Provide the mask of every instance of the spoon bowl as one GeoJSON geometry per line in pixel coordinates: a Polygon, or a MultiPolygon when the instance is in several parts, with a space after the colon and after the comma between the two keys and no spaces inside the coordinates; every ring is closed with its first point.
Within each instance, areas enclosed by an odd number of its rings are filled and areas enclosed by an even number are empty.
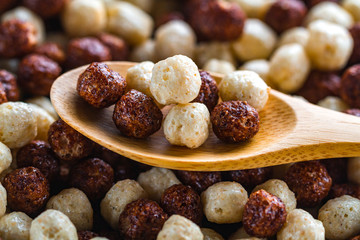
{"type": "MultiPolygon", "coordinates": [[[[223,143],[211,132],[206,142],[198,148],[194,149],[171,145],[166,139],[161,129],[150,137],[142,140],[129,138],[121,135],[112,120],[113,106],[105,109],[96,109],[84,101],[77,93],[76,88],[78,76],[89,66],[83,66],[61,75],[54,83],[51,90],[51,100],[55,109],[61,118],[77,131],[101,145],[128,158],[153,166],[183,170],[206,171],[239,170],[277,165],[294,162],[328,158],[360,156],[360,118],[319,107],[281,93],[275,90],[271,90],[269,99],[265,107],[260,113],[260,129],[256,136],[247,142],[236,144],[223,143]]],[[[106,62],[111,69],[125,76],[128,69],[137,63],[127,62],[106,62]]],[[[217,82],[221,81],[222,75],[211,73],[217,82]]],[[[165,107],[162,111],[165,115],[169,108],[165,107]]]]}

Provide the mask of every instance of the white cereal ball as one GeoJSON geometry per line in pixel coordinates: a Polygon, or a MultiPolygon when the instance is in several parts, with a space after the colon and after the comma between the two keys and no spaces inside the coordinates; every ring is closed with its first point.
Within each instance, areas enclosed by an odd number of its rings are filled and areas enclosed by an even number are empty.
{"type": "Polygon", "coordinates": [[[347,170],[348,180],[356,184],[360,185],[360,157],[356,157],[354,158],[350,158],[348,161],[348,166],[347,170]]]}
{"type": "Polygon", "coordinates": [[[346,195],[330,200],[320,208],[318,218],[323,224],[325,229],[325,235],[327,239],[332,240],[343,239],[347,239],[355,235],[360,233],[360,200],[356,198],[346,195]]]}
{"type": "Polygon", "coordinates": [[[131,202],[142,198],[146,198],[147,194],[144,190],[140,185],[140,184],[133,180],[127,179],[125,180],[119,181],[107,192],[100,205],[101,210],[101,214],[104,218],[110,225],[113,229],[117,229],[118,227],[119,216],[127,204],[131,202]]]}
{"type": "Polygon", "coordinates": [[[0,173],[1,173],[11,165],[12,161],[12,157],[11,150],[4,144],[0,142],[0,173]]]}
{"type": "Polygon", "coordinates": [[[257,73],[250,71],[237,71],[225,75],[221,82],[219,86],[219,90],[220,96],[223,101],[237,100],[246,101],[253,107],[258,111],[263,109],[269,97],[269,93],[270,89],[264,81],[260,77],[257,73]]]}
{"type": "Polygon", "coordinates": [[[244,30],[240,38],[233,42],[232,46],[236,55],[241,61],[245,61],[257,59],[268,58],[272,52],[276,44],[277,40],[277,36],[275,32],[267,25],[263,22],[257,19],[247,19],[245,23],[244,30]]]}
{"type": "Polygon", "coordinates": [[[137,181],[141,186],[148,194],[150,199],[154,200],[158,202],[160,201],[161,197],[161,196],[165,190],[173,185],[181,183],[172,171],[168,169],[155,167],[145,172],[139,174],[137,181]]]}
{"type": "Polygon", "coordinates": [[[46,206],[46,209],[52,209],[57,210],[63,213],[68,216],[71,221],[75,226],[78,231],[87,230],[91,230],[93,225],[93,210],[90,202],[84,192],[78,189],[74,188],[65,189],[56,195],[50,198],[46,206]]]}
{"type": "Polygon", "coordinates": [[[224,240],[224,238],[218,233],[212,229],[208,228],[202,228],[200,229],[204,237],[204,239],[202,240],[224,240]]]}
{"type": "Polygon", "coordinates": [[[316,104],[322,107],[330,109],[336,111],[342,112],[348,109],[349,109],[349,107],[341,98],[333,96],[328,96],[320,101],[316,104]]]}
{"type": "Polygon", "coordinates": [[[295,43],[293,44],[289,44],[282,46],[275,51],[270,60],[270,65],[269,72],[268,76],[271,83],[277,88],[282,91],[288,93],[294,92],[300,89],[303,85],[310,71],[311,64],[309,59],[304,49],[300,44],[295,43]]]}
{"type": "Polygon", "coordinates": [[[225,60],[215,59],[210,59],[210,60],[206,62],[203,68],[206,71],[218,73],[225,74],[235,71],[235,67],[232,63],[225,60]]]}
{"type": "Polygon", "coordinates": [[[292,211],[292,210],[296,208],[296,198],[294,192],[292,192],[284,181],[277,179],[271,179],[262,184],[259,185],[254,188],[253,192],[255,192],[258,190],[262,189],[278,197],[284,202],[286,209],[288,213],[292,211]]]}
{"type": "Polygon", "coordinates": [[[280,38],[277,45],[279,47],[284,45],[293,43],[297,43],[305,47],[309,38],[309,32],[306,28],[302,27],[296,27],[287,30],[281,34],[280,38]]]}
{"type": "Polygon", "coordinates": [[[170,240],[168,239],[175,240],[202,240],[205,238],[204,237],[198,225],[197,225],[190,220],[182,216],[174,214],[166,221],[165,222],[162,229],[159,233],[157,237],[157,240],[170,240]]]}
{"type": "Polygon", "coordinates": [[[26,100],[27,103],[29,103],[37,105],[45,110],[46,110],[56,121],[59,117],[52,104],[48,97],[40,96],[36,96],[38,97],[33,97],[26,100]]]}
{"type": "Polygon", "coordinates": [[[268,79],[269,66],[269,61],[264,59],[260,59],[256,60],[252,60],[244,63],[239,69],[239,70],[243,70],[252,71],[256,73],[264,80],[267,85],[271,86],[271,84],[268,79]]]}
{"type": "Polygon", "coordinates": [[[107,27],[109,31],[113,33],[118,35],[123,38],[132,45],[138,45],[142,43],[150,37],[153,30],[154,23],[152,18],[145,12],[139,8],[129,3],[121,1],[115,1],[117,2],[112,2],[107,5],[108,21],[107,27]]]}
{"type": "Polygon", "coordinates": [[[270,7],[275,1],[276,0],[229,0],[236,3],[244,10],[244,11],[249,18],[257,18],[262,19],[270,7]]]}
{"type": "Polygon", "coordinates": [[[37,121],[37,134],[35,138],[36,140],[40,140],[47,141],[48,139],[48,131],[50,127],[50,126],[55,120],[46,110],[42,108],[37,105],[33,104],[29,104],[33,111],[33,113],[37,121]]]}
{"type": "Polygon", "coordinates": [[[150,61],[154,61],[156,60],[155,47],[155,41],[151,39],[148,39],[148,40],[133,48],[133,49],[130,55],[130,60],[136,62],[150,61]]]}
{"type": "Polygon", "coordinates": [[[77,240],[78,238],[77,231],[74,225],[66,215],[59,211],[55,210],[46,210],[34,219],[31,224],[30,231],[30,240],[53,240],[57,239],[68,240],[77,240]]]}
{"type": "Polygon", "coordinates": [[[246,233],[245,229],[243,228],[245,227],[242,227],[240,228],[230,236],[228,240],[266,240],[266,238],[260,238],[262,239],[255,237],[253,237],[246,233]]]}
{"type": "MultiPolygon", "coordinates": [[[[5,214],[7,205],[7,194],[6,190],[2,185],[0,182],[0,218],[5,214]]],[[[1,238],[1,233],[0,236],[1,238]]]]}
{"type": "Polygon", "coordinates": [[[67,34],[71,36],[83,36],[94,35],[101,32],[105,30],[107,21],[107,18],[105,5],[102,0],[90,0],[92,1],[84,0],[72,0],[66,4],[61,18],[63,26],[67,34]]]}
{"type": "Polygon", "coordinates": [[[162,25],[156,30],[155,35],[155,50],[158,61],[175,55],[180,54],[193,58],[194,51],[196,42],[196,36],[194,32],[190,26],[185,22],[181,20],[174,20],[162,25]]]}
{"type": "Polygon", "coordinates": [[[25,145],[35,138],[37,134],[37,120],[34,114],[32,108],[28,104],[21,102],[8,102],[0,105],[0,141],[6,145],[10,148],[19,148],[25,145]]]}
{"type": "Polygon", "coordinates": [[[197,45],[195,51],[195,61],[198,65],[199,67],[203,68],[208,61],[212,59],[215,59],[224,60],[233,64],[235,66],[236,62],[234,55],[232,51],[231,46],[228,42],[202,42],[197,45]]]}
{"type": "Polygon", "coordinates": [[[209,135],[210,121],[210,115],[209,111],[205,105],[201,103],[189,103],[187,104],[180,104],[173,107],[169,112],[165,118],[163,124],[164,134],[166,138],[171,144],[181,146],[185,146],[189,148],[196,148],[202,145],[207,139],[209,135]]]}
{"type": "Polygon", "coordinates": [[[27,8],[25,7],[19,6],[2,14],[1,19],[2,22],[7,21],[13,19],[18,19],[20,20],[29,22],[33,24],[37,31],[37,42],[40,43],[44,42],[45,38],[45,25],[42,19],[36,14],[27,8]]]}
{"type": "Polygon", "coordinates": [[[288,213],[285,223],[281,229],[277,234],[277,240],[300,240],[304,239],[319,240],[325,240],[325,230],[323,225],[321,221],[315,219],[307,212],[301,209],[296,209],[288,213]]]}
{"type": "Polygon", "coordinates": [[[223,181],[215,184],[206,189],[201,195],[201,199],[203,206],[204,213],[209,222],[214,222],[219,224],[228,223],[236,223],[242,221],[244,207],[248,199],[248,195],[246,190],[242,186],[242,185],[236,182],[227,182],[223,181]]]}
{"type": "Polygon", "coordinates": [[[306,48],[307,53],[311,61],[314,68],[321,70],[338,70],[344,67],[348,60],[352,52],[353,48],[353,40],[350,34],[347,29],[339,25],[335,24],[322,20],[318,20],[313,22],[308,26],[309,34],[309,39],[306,48]]]}
{"type": "Polygon", "coordinates": [[[7,214],[0,218],[0,237],[4,239],[5,240],[28,240],[30,235],[30,228],[32,220],[29,216],[22,212],[12,212],[8,214],[7,214]]]}
{"type": "Polygon", "coordinates": [[[356,0],[343,0],[341,4],[343,8],[349,12],[352,16],[356,23],[360,21],[360,1],[356,0]]]}
{"type": "Polygon", "coordinates": [[[126,78],[127,84],[130,89],[135,89],[142,92],[147,95],[151,97],[152,97],[152,95],[150,91],[150,85],[152,73],[152,70],[154,66],[154,63],[150,61],[146,61],[138,64],[133,67],[129,68],[127,71],[126,78]]]}
{"type": "Polygon", "coordinates": [[[175,55],[159,62],[155,64],[153,69],[150,87],[150,90],[156,101],[163,105],[167,105],[175,103],[179,103],[184,104],[190,102],[198,96],[202,82],[198,68],[194,62],[189,58],[185,56],[181,55],[175,55]]]}
{"type": "Polygon", "coordinates": [[[346,28],[350,28],[353,24],[354,20],[350,13],[348,12],[336,3],[328,1],[324,1],[314,6],[308,13],[305,19],[305,25],[307,26],[313,22],[319,20],[323,20],[336,24],[340,25],[346,28]]]}

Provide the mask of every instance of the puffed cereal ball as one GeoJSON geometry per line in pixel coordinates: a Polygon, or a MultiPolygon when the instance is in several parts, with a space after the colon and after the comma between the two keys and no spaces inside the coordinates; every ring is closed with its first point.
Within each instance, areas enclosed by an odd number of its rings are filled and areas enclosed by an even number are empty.
{"type": "Polygon", "coordinates": [[[146,198],[147,194],[144,189],[140,185],[140,184],[133,180],[127,179],[125,180],[119,181],[107,192],[100,205],[101,210],[101,214],[104,218],[110,225],[114,229],[116,230],[119,222],[119,217],[121,213],[124,209],[127,204],[131,202],[142,198],[146,198]]]}
{"type": "Polygon", "coordinates": [[[233,42],[232,46],[236,55],[241,61],[245,61],[257,59],[265,59],[269,57],[273,50],[276,44],[277,40],[277,36],[275,32],[267,25],[263,22],[257,19],[247,19],[245,23],[244,29],[242,34],[240,38],[233,42]]]}
{"type": "Polygon", "coordinates": [[[28,240],[29,238],[30,232],[30,228],[32,220],[29,216],[22,212],[12,212],[0,218],[0,237],[7,240],[28,240]]]}
{"type": "Polygon", "coordinates": [[[206,71],[214,72],[216,73],[227,74],[232,72],[235,71],[235,67],[232,63],[225,60],[215,59],[211,59],[206,62],[203,68],[206,71]]]}
{"type": "Polygon", "coordinates": [[[284,181],[277,179],[271,179],[262,184],[259,185],[254,188],[253,191],[254,192],[258,190],[262,189],[278,197],[284,202],[286,209],[288,213],[294,209],[296,208],[296,200],[294,192],[292,192],[284,181]]]}
{"type": "Polygon", "coordinates": [[[158,59],[161,60],[173,56],[177,54],[181,54],[192,58],[194,52],[196,41],[196,37],[194,32],[190,26],[185,22],[181,20],[173,20],[161,26],[156,30],[155,35],[155,51],[158,59]]]}
{"type": "Polygon", "coordinates": [[[46,209],[52,209],[57,210],[63,213],[68,216],[71,221],[75,226],[78,231],[84,230],[88,230],[92,229],[93,223],[93,210],[90,202],[85,193],[75,188],[71,188],[69,189],[65,189],[56,195],[50,198],[46,206],[46,209]]]}
{"type": "Polygon", "coordinates": [[[295,209],[288,213],[285,223],[281,229],[277,234],[277,240],[299,240],[304,239],[321,240],[325,240],[325,230],[323,225],[321,221],[315,219],[307,212],[301,209],[295,209]]]}
{"type": "Polygon", "coordinates": [[[318,20],[313,22],[308,26],[309,34],[309,39],[306,48],[307,53],[311,61],[314,68],[321,70],[338,70],[344,67],[347,62],[348,61],[353,49],[353,40],[350,34],[347,29],[339,25],[322,20],[318,20]]]}
{"type": "Polygon", "coordinates": [[[222,182],[216,183],[208,188],[201,194],[201,198],[203,206],[204,213],[209,222],[214,222],[219,224],[228,223],[234,223],[242,221],[244,207],[248,199],[247,191],[239,183],[233,182],[226,182],[222,182]]]}
{"type": "Polygon", "coordinates": [[[337,111],[342,112],[348,109],[349,109],[349,107],[341,98],[333,96],[328,96],[320,101],[316,104],[322,107],[337,111]]]}
{"type": "Polygon", "coordinates": [[[208,137],[209,133],[210,121],[210,115],[209,111],[205,105],[201,103],[190,103],[186,104],[182,104],[174,106],[169,112],[165,119],[163,123],[164,133],[166,138],[170,143],[174,145],[185,146],[189,148],[196,148],[200,146],[205,142],[208,137]]]}
{"type": "Polygon", "coordinates": [[[30,231],[30,240],[48,239],[49,240],[53,239],[74,240],[78,240],[76,229],[74,225],[66,215],[59,211],[55,210],[46,210],[32,221],[30,231]]]}
{"type": "Polygon", "coordinates": [[[346,195],[330,200],[324,205],[320,208],[318,218],[323,223],[325,230],[325,234],[326,238],[331,240],[340,239],[347,239],[359,233],[360,233],[360,200],[356,198],[346,195]]]}
{"type": "Polygon", "coordinates": [[[126,75],[126,81],[129,89],[135,89],[147,95],[148,96],[152,97],[152,95],[150,89],[150,85],[152,74],[152,70],[154,66],[154,63],[150,61],[146,61],[138,64],[128,69],[126,75]]]}
{"type": "Polygon", "coordinates": [[[195,61],[199,67],[203,68],[207,62],[213,59],[223,60],[231,63],[235,66],[236,62],[230,43],[226,42],[219,42],[213,41],[211,42],[202,42],[197,45],[195,51],[195,61]]]}
{"type": "Polygon", "coordinates": [[[200,229],[204,237],[204,240],[224,240],[224,238],[218,233],[212,229],[208,228],[202,228],[200,229]]]}
{"type": "Polygon", "coordinates": [[[155,45],[155,41],[151,39],[148,39],[148,40],[133,48],[133,49],[130,55],[130,60],[136,62],[151,61],[155,61],[156,59],[155,45]]]}
{"type": "Polygon", "coordinates": [[[354,20],[350,13],[337,4],[333,2],[332,2],[325,1],[318,4],[311,9],[306,17],[305,21],[305,25],[308,25],[313,22],[320,19],[329,22],[340,25],[346,28],[350,28],[353,24],[354,20]]]}
{"type": "Polygon", "coordinates": [[[154,23],[151,17],[146,13],[137,7],[129,3],[121,1],[113,1],[115,2],[110,2],[107,6],[108,21],[107,25],[107,29],[111,32],[118,35],[126,40],[129,44],[136,45],[140,44],[150,37],[153,29],[154,23]]]}
{"type": "Polygon", "coordinates": [[[42,96],[35,96],[37,97],[33,97],[26,100],[27,103],[31,103],[37,105],[45,110],[46,110],[56,121],[59,117],[53,106],[48,97],[42,96]]]}
{"type": "Polygon", "coordinates": [[[86,0],[73,0],[68,2],[65,6],[62,16],[62,24],[67,34],[71,36],[76,36],[80,37],[84,36],[93,35],[105,30],[107,18],[105,4],[100,0],[94,0],[90,1],[86,0]]]}
{"type": "Polygon", "coordinates": [[[257,18],[262,19],[267,11],[275,0],[230,0],[233,2],[237,3],[244,11],[249,18],[257,18]]]}
{"type": "Polygon", "coordinates": [[[310,71],[310,61],[303,47],[299,44],[294,43],[282,46],[275,51],[270,60],[270,66],[268,76],[271,83],[279,89],[284,92],[290,93],[299,90],[305,82],[308,75],[310,71]]]}
{"type": "Polygon", "coordinates": [[[37,134],[35,138],[36,140],[40,140],[47,141],[48,137],[48,133],[50,126],[55,120],[46,110],[42,108],[37,105],[33,104],[29,104],[29,105],[32,109],[37,122],[37,134]]]}
{"type": "Polygon", "coordinates": [[[220,96],[223,101],[238,100],[243,101],[247,101],[250,106],[254,107],[258,111],[263,109],[268,99],[270,89],[257,73],[250,71],[235,71],[235,72],[225,75],[221,82],[219,86],[219,90],[220,96]]]}
{"type": "Polygon", "coordinates": [[[360,157],[355,157],[357,158],[350,158],[348,161],[347,172],[348,180],[352,182],[360,185],[360,157]]]}
{"type": "Polygon", "coordinates": [[[360,2],[356,0],[343,0],[341,4],[343,8],[349,12],[352,16],[356,23],[360,21],[360,2]]]}
{"type": "Polygon", "coordinates": [[[2,173],[5,169],[9,168],[12,162],[12,155],[10,149],[4,144],[0,142],[0,173],[2,173]]]}
{"type": "Polygon", "coordinates": [[[271,86],[271,84],[269,81],[268,77],[269,67],[270,69],[269,61],[264,59],[260,59],[256,60],[252,60],[244,63],[239,69],[239,70],[243,70],[252,71],[256,73],[264,80],[267,85],[271,86]]]}
{"type": "Polygon", "coordinates": [[[162,168],[153,167],[152,169],[142,173],[139,175],[137,181],[145,191],[149,194],[149,198],[158,202],[160,201],[162,195],[165,190],[173,185],[177,184],[181,184],[181,182],[180,182],[172,171],[168,169],[162,168]]]}
{"type": "Polygon", "coordinates": [[[37,134],[37,121],[32,109],[28,104],[21,102],[8,102],[0,105],[0,142],[2,142],[10,148],[19,148],[25,145],[35,138],[37,134]]]}
{"type": "Polygon", "coordinates": [[[159,233],[156,239],[159,240],[166,240],[170,239],[175,240],[202,240],[205,238],[204,237],[198,225],[197,225],[188,219],[182,216],[174,214],[164,223],[162,230],[159,233]]]}
{"type": "Polygon", "coordinates": [[[194,62],[189,58],[185,56],[181,55],[175,55],[159,62],[155,64],[152,72],[152,76],[150,86],[150,90],[157,102],[164,105],[168,105],[174,103],[178,103],[185,104],[191,101],[196,98],[200,90],[201,84],[201,79],[200,74],[198,68],[194,62]]]}
{"type": "Polygon", "coordinates": [[[292,28],[282,33],[279,40],[277,44],[278,47],[288,44],[295,43],[297,43],[305,47],[309,38],[309,32],[306,28],[302,27],[294,27],[296,28],[292,28]]]}
{"type": "MultiPolygon", "coordinates": [[[[3,187],[1,183],[0,184],[0,218],[4,215],[6,211],[7,201],[7,193],[5,188],[3,187]]],[[[0,236],[1,238],[1,233],[0,236]]]]}

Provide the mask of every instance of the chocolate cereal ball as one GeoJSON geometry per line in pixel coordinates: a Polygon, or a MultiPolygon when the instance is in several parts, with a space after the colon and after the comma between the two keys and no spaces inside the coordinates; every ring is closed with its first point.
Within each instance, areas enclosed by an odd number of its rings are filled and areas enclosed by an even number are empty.
{"type": "Polygon", "coordinates": [[[136,138],[146,138],[160,129],[163,115],[161,111],[152,98],[138,91],[133,89],[121,97],[121,99],[116,103],[113,114],[113,120],[116,126],[120,131],[120,132],[126,136],[136,138]]]}
{"type": "Polygon", "coordinates": [[[81,134],[72,128],[61,119],[56,120],[50,127],[48,135],[49,136],[48,141],[52,148],[55,153],[61,160],[70,162],[78,160],[84,158],[88,156],[92,153],[94,145],[92,141],[81,134]]]}
{"type": "Polygon", "coordinates": [[[272,173],[272,169],[270,168],[254,168],[256,169],[240,170],[231,171],[230,170],[229,175],[232,181],[235,181],[239,183],[247,189],[251,189],[257,185],[262,183],[266,181],[271,177],[272,173]]]}
{"type": "Polygon", "coordinates": [[[0,70],[0,83],[2,84],[5,91],[7,100],[10,101],[17,101],[20,99],[20,95],[19,90],[17,83],[16,78],[13,74],[5,70],[0,70]]]}
{"type": "Polygon", "coordinates": [[[235,143],[245,141],[255,136],[259,129],[260,120],[257,111],[246,102],[240,101],[229,101],[221,103],[215,107],[211,114],[211,121],[215,135],[220,139],[226,142],[231,142],[235,143]]]}
{"type": "Polygon", "coordinates": [[[332,184],[332,180],[326,169],[324,165],[317,161],[311,161],[305,162],[296,163],[291,166],[286,173],[285,177],[285,181],[288,185],[291,190],[295,193],[297,199],[297,203],[301,206],[310,207],[315,206],[320,203],[322,199],[323,199],[327,196],[332,184]]]}
{"type": "Polygon", "coordinates": [[[25,57],[21,62],[19,66],[18,73],[18,77],[19,83],[22,88],[29,93],[33,95],[42,95],[46,96],[50,94],[50,90],[53,83],[60,74],[61,72],[61,67],[54,61],[45,56],[36,54],[32,54],[25,57]]]}
{"type": "Polygon", "coordinates": [[[96,233],[91,231],[85,230],[81,231],[79,231],[77,232],[78,238],[78,240],[90,240],[94,238],[99,236],[100,235],[96,233]]]}
{"type": "Polygon", "coordinates": [[[119,230],[124,240],[138,239],[139,240],[155,240],[163,225],[168,218],[168,216],[159,205],[155,202],[151,200],[144,199],[140,199],[127,204],[124,210],[120,215],[119,220],[119,230]]]}
{"type": "Polygon", "coordinates": [[[7,102],[8,102],[8,100],[6,94],[5,89],[2,83],[0,81],[0,104],[7,102]]]}
{"type": "Polygon", "coordinates": [[[26,7],[39,15],[44,18],[54,17],[55,16],[59,14],[63,9],[66,4],[67,4],[68,0],[22,0],[22,4],[26,7]]]}
{"type": "Polygon", "coordinates": [[[44,55],[49,58],[61,65],[62,64],[64,63],[65,59],[65,53],[61,46],[59,44],[51,42],[46,42],[48,43],[44,43],[38,46],[34,49],[34,53],[42,55],[44,55]]]}
{"type": "Polygon", "coordinates": [[[340,87],[340,94],[342,99],[353,108],[360,108],[360,64],[351,67],[346,70],[342,77],[340,87]]]}
{"type": "Polygon", "coordinates": [[[37,35],[36,37],[37,32],[33,24],[29,22],[22,21],[20,20],[14,19],[3,22],[0,26],[0,57],[10,58],[15,57],[19,57],[31,52],[37,43],[37,35]]]}
{"type": "Polygon", "coordinates": [[[184,185],[188,185],[192,187],[193,189],[199,193],[203,192],[204,191],[210,186],[218,182],[221,182],[222,178],[221,176],[221,172],[208,172],[188,171],[177,171],[176,174],[179,179],[184,185]]]}
{"type": "Polygon", "coordinates": [[[77,38],[70,41],[67,48],[66,55],[66,66],[70,69],[74,68],[94,62],[98,62],[107,61],[111,60],[111,54],[109,48],[102,43],[98,39],[91,37],[86,37],[84,38],[77,38]]]}
{"type": "Polygon", "coordinates": [[[17,167],[25,167],[32,166],[38,168],[43,174],[50,182],[57,179],[60,168],[58,159],[57,159],[55,154],[52,150],[49,144],[44,141],[38,140],[34,140],[18,150],[16,157],[17,167]]]}
{"type": "Polygon", "coordinates": [[[79,76],[77,83],[77,91],[82,98],[90,104],[95,107],[99,108],[103,108],[108,107],[118,101],[125,91],[127,84],[124,78],[118,73],[112,70],[104,63],[100,63],[94,62],[79,76]]]}
{"type": "Polygon", "coordinates": [[[347,183],[343,184],[337,184],[333,185],[329,193],[329,198],[335,198],[340,197],[344,195],[347,195],[360,199],[360,186],[355,184],[347,183]]]}
{"type": "Polygon", "coordinates": [[[305,5],[302,1],[298,0],[280,0],[282,1],[277,1],[271,5],[265,16],[265,22],[274,29],[277,33],[281,33],[286,30],[301,25],[307,13],[307,9],[305,5]]]}
{"type": "Polygon", "coordinates": [[[245,206],[243,216],[243,225],[247,233],[253,236],[264,238],[272,236],[277,233],[285,222],[287,214],[285,206],[281,199],[269,193],[264,190],[260,190],[251,194],[245,206]]]}
{"type": "Polygon", "coordinates": [[[219,98],[218,93],[218,89],[216,81],[214,79],[208,72],[200,70],[201,84],[200,91],[198,95],[192,102],[197,102],[205,104],[209,111],[210,113],[217,104],[219,98]]]}
{"type": "Polygon", "coordinates": [[[34,215],[38,213],[45,205],[50,196],[49,189],[49,185],[47,180],[43,174],[41,173],[39,169],[32,167],[26,167],[24,168],[17,169],[9,173],[5,176],[3,184],[7,192],[8,200],[8,206],[14,211],[20,211],[25,213],[29,215],[34,215]]]}
{"type": "Polygon", "coordinates": [[[185,217],[189,219],[196,224],[200,225],[202,218],[202,207],[200,197],[195,190],[193,190],[190,186],[186,186],[181,184],[177,184],[172,186],[165,190],[165,191],[162,195],[161,199],[160,204],[164,211],[170,215],[177,214],[185,217]]]}
{"type": "Polygon", "coordinates": [[[111,166],[102,160],[98,158],[92,158],[83,161],[73,166],[70,172],[69,177],[69,182],[70,186],[77,188],[83,191],[87,196],[91,200],[97,200],[102,198],[111,187],[113,184],[114,176],[114,172],[111,166]]]}
{"type": "Polygon", "coordinates": [[[123,61],[127,59],[129,54],[129,47],[127,43],[121,38],[115,35],[110,34],[106,33],[102,33],[97,36],[97,37],[103,44],[109,48],[111,55],[113,61],[123,61]]]}

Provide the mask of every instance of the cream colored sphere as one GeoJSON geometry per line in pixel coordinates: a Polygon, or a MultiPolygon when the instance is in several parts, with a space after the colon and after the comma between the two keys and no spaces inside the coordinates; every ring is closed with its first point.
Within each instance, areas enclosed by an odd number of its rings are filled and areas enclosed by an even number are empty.
{"type": "Polygon", "coordinates": [[[276,0],[229,0],[238,4],[244,11],[249,18],[256,18],[263,19],[267,11],[270,7],[276,0]]]}
{"type": "Polygon", "coordinates": [[[32,220],[29,216],[22,212],[12,212],[8,214],[7,214],[0,218],[0,237],[1,237],[5,240],[29,240],[30,234],[30,228],[32,220]]]}
{"type": "Polygon", "coordinates": [[[341,98],[333,96],[328,96],[320,101],[316,104],[322,107],[330,109],[336,111],[342,112],[348,109],[349,109],[349,107],[341,98]]]}
{"type": "Polygon", "coordinates": [[[12,162],[12,157],[11,150],[4,144],[0,142],[0,175],[5,169],[9,168],[12,162]]]}
{"type": "Polygon", "coordinates": [[[199,226],[194,223],[190,220],[182,216],[174,214],[167,220],[165,222],[162,229],[159,233],[157,237],[157,240],[170,240],[168,239],[175,240],[203,240],[204,238],[199,226]]]}
{"type": "MultiPolygon", "coordinates": [[[[7,194],[6,190],[2,185],[0,181],[0,218],[5,214],[7,205],[7,194]]],[[[1,233],[0,236],[1,238],[1,233]]]]}
{"type": "Polygon", "coordinates": [[[267,85],[271,86],[271,84],[269,81],[268,77],[269,67],[270,69],[269,61],[265,59],[260,59],[256,60],[252,60],[244,63],[239,69],[239,70],[243,70],[252,71],[256,73],[264,80],[267,85]]]}
{"type": "Polygon", "coordinates": [[[268,240],[265,238],[261,238],[253,237],[246,233],[245,229],[243,228],[245,227],[242,227],[240,228],[231,235],[228,240],[268,240]]]}
{"type": "Polygon", "coordinates": [[[155,47],[155,41],[151,39],[149,39],[147,40],[133,48],[133,49],[130,55],[130,60],[134,62],[154,61],[156,60],[155,47]]]}
{"type": "Polygon", "coordinates": [[[210,60],[206,62],[203,69],[206,71],[223,74],[231,73],[231,72],[235,71],[235,67],[232,63],[225,60],[214,59],[210,59],[210,60]]]}
{"type": "Polygon", "coordinates": [[[233,55],[231,44],[228,42],[217,42],[213,41],[211,42],[202,42],[197,45],[195,49],[195,61],[198,65],[199,67],[203,68],[208,61],[212,59],[214,59],[223,60],[231,63],[235,66],[236,62],[234,54],[233,55]]]}
{"type": "Polygon", "coordinates": [[[360,22],[360,1],[356,0],[343,0],[341,3],[342,7],[350,13],[355,21],[356,22],[360,22]]]}
{"type": "Polygon", "coordinates": [[[163,105],[176,104],[176,103],[185,104],[190,102],[198,96],[202,82],[198,68],[194,62],[188,57],[181,55],[175,55],[159,62],[155,64],[152,72],[152,76],[150,86],[150,90],[156,101],[163,105]]]}
{"type": "Polygon", "coordinates": [[[224,240],[224,238],[218,233],[214,230],[209,228],[202,228],[200,229],[203,235],[204,235],[204,239],[202,240],[224,240]]]}
{"type": "Polygon", "coordinates": [[[35,138],[37,140],[49,141],[48,140],[48,132],[51,124],[56,121],[46,110],[42,108],[37,105],[33,104],[29,104],[29,105],[32,109],[37,122],[37,134],[35,138]]]}
{"type": "Polygon", "coordinates": [[[33,97],[26,100],[27,103],[35,104],[36,105],[47,111],[56,121],[59,117],[52,104],[49,98],[44,96],[35,96],[37,97],[33,97]]]}
{"type": "Polygon", "coordinates": [[[287,30],[281,34],[280,38],[277,45],[279,47],[288,44],[297,43],[305,47],[309,38],[309,32],[306,28],[302,27],[296,27],[287,30]]]}
{"type": "Polygon", "coordinates": [[[154,66],[154,63],[150,61],[146,61],[138,64],[128,69],[126,75],[126,79],[127,85],[129,89],[135,89],[151,97],[152,97],[152,95],[150,89],[150,85],[152,74],[152,70],[154,66]]]}

